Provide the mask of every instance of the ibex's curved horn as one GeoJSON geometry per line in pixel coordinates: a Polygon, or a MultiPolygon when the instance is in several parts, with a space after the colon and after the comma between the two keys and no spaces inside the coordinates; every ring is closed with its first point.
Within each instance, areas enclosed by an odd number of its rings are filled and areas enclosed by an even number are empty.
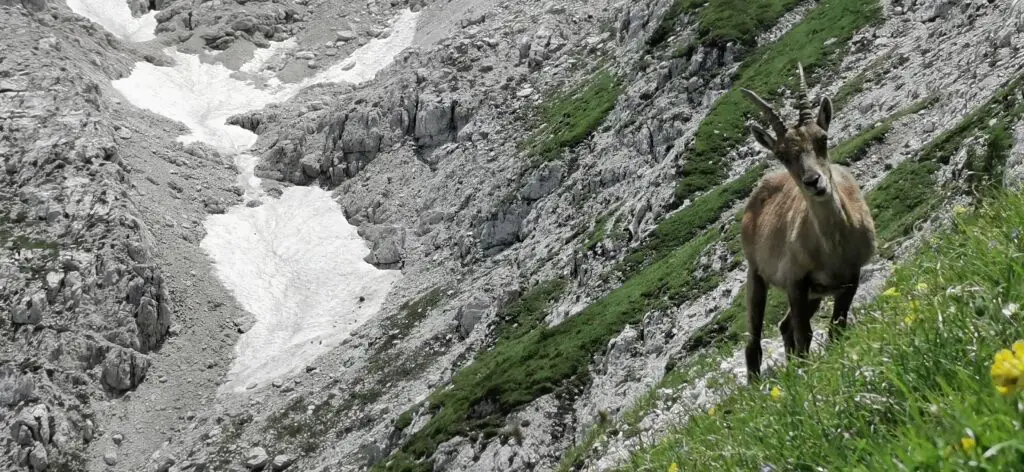
{"type": "Polygon", "coordinates": [[[812,106],[809,99],[806,81],[804,71],[802,67],[802,63],[798,62],[799,83],[797,107],[799,114],[799,124],[804,124],[813,120],[815,115],[812,109],[812,106]]]}
{"type": "Polygon", "coordinates": [[[757,106],[768,120],[772,128],[779,138],[785,135],[787,129],[784,123],[774,108],[760,97],[754,92],[745,88],[741,88],[740,91],[745,97],[757,106]]]}

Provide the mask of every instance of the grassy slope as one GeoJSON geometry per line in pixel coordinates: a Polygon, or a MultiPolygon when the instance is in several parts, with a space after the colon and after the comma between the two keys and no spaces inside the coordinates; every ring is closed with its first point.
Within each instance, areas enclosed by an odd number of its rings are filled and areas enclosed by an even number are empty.
{"type": "Polygon", "coordinates": [[[607,71],[601,70],[574,89],[550,98],[537,108],[536,113],[539,122],[542,126],[520,144],[536,165],[549,160],[559,159],[565,149],[569,149],[585,140],[600,124],[613,108],[622,88],[619,79],[607,71]]]}
{"type": "Polygon", "coordinates": [[[1019,231],[1024,225],[1024,197],[1018,194],[997,194],[950,231],[933,240],[912,261],[897,269],[889,283],[899,295],[885,296],[858,310],[859,320],[844,342],[829,347],[827,354],[813,357],[802,369],[788,368],[761,389],[740,388],[717,408],[717,416],[699,416],[659,445],[636,455],[625,471],[665,471],[674,461],[682,471],[756,470],[768,463],[780,470],[898,470],[962,470],[970,468],[993,470],[1019,470],[1024,464],[1024,441],[1017,400],[999,397],[987,372],[994,353],[1024,336],[1021,314],[1007,306],[1024,301],[1024,242],[1019,231]],[[775,400],[763,392],[777,386],[782,394],[775,400]]]}
{"type": "MultiPolygon", "coordinates": [[[[619,288],[574,316],[553,327],[537,325],[516,337],[503,337],[492,350],[480,354],[473,363],[459,371],[453,378],[450,387],[433,393],[428,400],[433,415],[426,425],[414,434],[389,461],[378,465],[378,470],[430,470],[430,466],[417,460],[434,451],[440,443],[457,435],[480,433],[485,437],[494,435],[503,424],[505,416],[521,406],[545,394],[571,391],[585,380],[591,358],[628,324],[639,322],[645,312],[679,303],[702,293],[720,281],[712,278],[699,280],[677,277],[678,273],[692,273],[700,252],[720,236],[713,232],[705,232],[677,249],[663,259],[642,270],[619,288]]],[[[534,306],[533,313],[545,314],[548,306],[534,306]]]]}
{"type": "Polygon", "coordinates": [[[740,86],[754,90],[770,101],[778,90],[792,83],[798,61],[803,63],[808,74],[819,68],[830,68],[836,63],[837,53],[845,48],[848,41],[856,31],[881,17],[877,0],[825,0],[816,7],[809,11],[805,19],[773,43],[759,51],[741,67],[738,78],[733,87],[718,100],[698,128],[690,154],[680,172],[682,177],[676,188],[676,199],[679,204],[696,194],[706,191],[720,184],[728,174],[728,164],[725,159],[729,152],[746,141],[745,116],[754,116],[754,108],[739,92],[740,86]],[[826,46],[825,41],[834,40],[826,46]]]}
{"type": "MultiPolygon", "coordinates": [[[[434,451],[438,444],[457,435],[492,437],[503,423],[504,417],[519,407],[545,394],[570,391],[586,380],[589,360],[628,324],[639,322],[644,313],[654,309],[677,305],[699,295],[720,281],[714,278],[695,280],[677,277],[679,273],[690,273],[702,250],[723,236],[707,229],[727,207],[746,197],[763,169],[759,167],[751,170],[737,181],[701,197],[660,224],[653,238],[636,251],[619,269],[623,275],[630,277],[622,286],[556,327],[537,326],[515,338],[504,338],[453,377],[450,387],[436,392],[428,400],[432,418],[387,460],[377,465],[376,470],[431,470],[431,465],[419,461],[434,451]]],[[[863,0],[828,0],[810,12],[807,20],[780,40],[781,47],[771,47],[760,51],[746,77],[756,77],[753,73],[789,73],[798,58],[811,66],[820,65],[861,26],[873,18],[874,3],[863,0]],[[839,39],[826,48],[822,42],[833,35],[839,39]],[[829,35],[822,37],[821,28],[828,29],[829,35]]],[[[538,156],[549,158],[570,145],[539,145],[532,139],[527,146],[538,156]]],[[[747,80],[754,87],[769,86],[770,81],[760,78],[747,80]]],[[[571,116],[563,113],[551,113],[547,122],[571,116]]],[[[716,116],[728,118],[735,108],[726,107],[716,116]]],[[[556,103],[581,95],[577,92],[567,94],[556,103]]],[[[557,139],[551,143],[571,143],[571,140],[557,139]]],[[[563,129],[583,129],[570,126],[569,119],[563,129]]],[[[742,128],[742,114],[735,115],[742,128]]],[[[786,76],[778,74],[780,86],[786,76]]],[[[546,130],[548,136],[562,135],[546,130]]],[[[550,105],[549,110],[565,108],[550,105]]]]}
{"type": "Polygon", "coordinates": [[[918,101],[890,116],[871,128],[844,142],[830,151],[830,158],[837,163],[848,166],[863,159],[872,145],[881,142],[891,129],[894,123],[908,115],[917,113],[937,102],[935,98],[929,98],[918,101]]]}
{"type": "Polygon", "coordinates": [[[782,15],[800,3],[800,0],[676,0],[669,8],[658,27],[652,34],[647,43],[650,48],[656,48],[665,42],[676,30],[678,19],[685,14],[697,12],[698,18],[697,36],[695,43],[702,46],[723,46],[729,42],[733,42],[750,47],[756,46],[756,38],[759,33],[773,26],[782,15]]]}

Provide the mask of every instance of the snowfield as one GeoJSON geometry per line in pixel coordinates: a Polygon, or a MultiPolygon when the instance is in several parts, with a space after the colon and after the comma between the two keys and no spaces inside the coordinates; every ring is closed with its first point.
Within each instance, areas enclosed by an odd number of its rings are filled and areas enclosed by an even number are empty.
{"type": "MultiPolygon", "coordinates": [[[[296,84],[284,84],[272,78],[264,88],[232,77],[232,71],[221,65],[201,62],[197,55],[183,54],[169,47],[165,52],[177,62],[174,67],[158,67],[145,62],[137,63],[131,75],[112,84],[131,104],[180,122],[189,128],[190,134],[177,138],[184,143],[201,141],[233,157],[248,198],[264,201],[260,207],[235,206],[223,215],[212,215],[204,222],[207,234],[201,244],[212,260],[216,274],[244,308],[256,318],[253,326],[240,337],[228,381],[219,388],[221,393],[268,385],[273,379],[297,371],[319,355],[337,345],[356,328],[376,314],[393,284],[402,277],[400,271],[380,270],[362,260],[370,251],[328,192],[316,187],[290,187],[277,199],[267,198],[259,189],[260,180],[252,174],[257,158],[245,152],[256,142],[256,134],[224,122],[229,116],[262,108],[268,104],[287,100],[308,85],[333,82],[360,83],[371,79],[413,42],[418,14],[405,10],[393,21],[391,34],[383,39],[373,39],[342,62],[296,84]]],[[[145,41],[153,38],[153,12],[140,19],[132,17],[126,5],[118,0],[67,0],[72,10],[100,24],[125,41],[145,41]]],[[[285,41],[256,52],[255,57],[241,68],[242,72],[268,77],[265,66],[293,49],[294,41],[285,41]]]]}
{"type": "Polygon", "coordinates": [[[158,24],[155,17],[157,11],[152,11],[140,17],[134,17],[125,0],[66,0],[68,7],[75,13],[85,17],[101,25],[105,29],[119,38],[126,41],[137,42],[147,41],[155,38],[154,30],[158,24]]]}
{"type": "Polygon", "coordinates": [[[220,388],[230,390],[242,390],[250,383],[263,385],[302,366],[339,343],[357,327],[377,313],[392,284],[401,277],[400,271],[381,271],[362,260],[370,251],[327,192],[312,187],[289,187],[279,199],[270,199],[257,209],[237,206],[222,215],[211,215],[206,222],[207,235],[200,245],[214,258],[216,274],[246,310],[256,317],[256,324],[241,337],[236,348],[238,356],[231,368],[230,382],[220,388]]]}

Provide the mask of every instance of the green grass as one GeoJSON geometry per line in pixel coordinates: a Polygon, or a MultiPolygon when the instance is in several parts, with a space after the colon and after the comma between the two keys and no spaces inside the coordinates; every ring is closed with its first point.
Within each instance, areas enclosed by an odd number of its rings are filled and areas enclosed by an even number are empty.
{"type": "Polygon", "coordinates": [[[600,216],[596,221],[593,229],[588,235],[582,246],[583,252],[588,252],[594,250],[601,241],[603,241],[607,233],[607,228],[609,221],[613,215],[613,212],[609,212],[600,216]]]}
{"type": "Polygon", "coordinates": [[[778,41],[763,48],[743,64],[733,87],[719,99],[699,126],[688,157],[680,170],[681,178],[676,189],[676,201],[679,205],[696,194],[712,189],[724,180],[728,173],[729,164],[726,160],[728,152],[746,142],[745,116],[755,116],[755,109],[739,92],[740,87],[749,88],[770,101],[782,87],[793,86],[797,62],[802,62],[809,77],[817,70],[834,68],[849,40],[857,30],[878,20],[881,13],[877,0],[826,0],[810,10],[804,20],[782,36],[778,41]]]}
{"type": "Polygon", "coordinates": [[[560,158],[564,151],[573,147],[585,140],[601,123],[613,108],[622,90],[620,80],[610,72],[601,69],[576,88],[548,99],[535,110],[538,127],[532,134],[519,144],[531,158],[534,165],[560,158]]]}
{"type": "Polygon", "coordinates": [[[1006,127],[1024,117],[1024,102],[1017,97],[1024,79],[1019,77],[1008,82],[994,96],[963,119],[952,129],[940,135],[923,148],[916,157],[903,161],[893,169],[867,197],[876,224],[881,254],[891,256],[892,245],[911,232],[915,224],[931,214],[951,190],[939,188],[934,174],[941,166],[949,163],[953,156],[962,149],[968,139],[977,136],[987,136],[984,152],[969,154],[965,167],[970,171],[965,181],[972,187],[957,189],[958,182],[951,183],[952,187],[962,192],[983,190],[976,185],[1001,180],[1003,167],[1013,139],[1006,127]]]}
{"type": "Polygon", "coordinates": [[[848,166],[863,159],[873,144],[880,143],[892,128],[893,124],[906,116],[917,113],[927,108],[936,102],[936,98],[928,98],[916,102],[896,112],[875,126],[863,131],[853,138],[845,141],[830,151],[830,157],[834,162],[848,166]]]}
{"type": "Polygon", "coordinates": [[[514,301],[500,310],[497,317],[500,324],[496,331],[498,341],[516,339],[540,326],[550,311],[551,303],[559,298],[565,290],[567,283],[565,279],[551,279],[538,284],[514,301]]]}
{"type": "Polygon", "coordinates": [[[720,186],[693,201],[691,205],[678,211],[659,223],[646,242],[623,259],[618,268],[623,274],[628,275],[654,261],[660,260],[687,241],[695,237],[706,228],[718,220],[723,212],[738,201],[748,196],[765,170],[765,165],[756,165],[736,179],[720,186]]]}
{"type": "Polygon", "coordinates": [[[661,45],[676,31],[679,18],[684,14],[697,12],[696,42],[701,46],[720,47],[732,42],[748,47],[755,47],[757,35],[775,25],[780,17],[800,3],[800,0],[676,0],[669,8],[647,42],[648,47],[652,49],[661,45]]]}
{"type": "Polygon", "coordinates": [[[1007,308],[1024,300],[1024,241],[1020,241],[1024,220],[1024,196],[997,193],[947,232],[938,236],[905,265],[897,268],[889,284],[899,295],[885,296],[857,310],[859,318],[842,343],[835,344],[803,365],[788,367],[760,388],[739,388],[720,405],[718,416],[698,415],[657,446],[637,452],[624,471],[665,471],[673,462],[686,471],[757,470],[769,463],[779,470],[1019,470],[1024,464],[1024,435],[1018,404],[1024,397],[1002,398],[994,388],[988,372],[995,352],[1024,337],[1021,314],[1007,308]],[[764,393],[773,386],[782,390],[777,401],[764,393]],[[977,448],[964,450],[961,438],[973,438],[977,448]]]}
{"type": "Polygon", "coordinates": [[[755,47],[757,35],[775,25],[784,14],[799,4],[801,0],[711,0],[699,13],[698,38],[702,45],[715,46],[724,46],[731,41],[747,47],[755,47]]]}
{"type": "MultiPolygon", "coordinates": [[[[721,281],[712,277],[697,279],[678,275],[692,273],[702,251],[721,236],[713,232],[706,232],[693,238],[661,260],[643,269],[620,287],[574,316],[553,327],[540,324],[516,336],[502,336],[492,350],[480,354],[473,363],[459,371],[453,378],[449,387],[435,392],[428,399],[432,418],[396,452],[389,461],[377,465],[376,470],[407,471],[430,470],[430,466],[418,460],[431,454],[439,444],[456,435],[471,436],[501,428],[507,415],[519,407],[543,395],[554,393],[573,395],[589,377],[588,366],[594,356],[628,324],[639,323],[645,313],[653,309],[670,307],[704,292],[721,281]]],[[[542,320],[547,303],[529,303],[532,307],[517,317],[542,320]]]]}
{"type": "Polygon", "coordinates": [[[378,354],[383,351],[388,349],[397,341],[404,338],[421,322],[428,316],[429,312],[443,300],[445,288],[441,287],[435,287],[414,300],[403,303],[399,308],[398,313],[384,321],[382,328],[385,334],[382,340],[376,346],[378,354]]]}
{"type": "Polygon", "coordinates": [[[678,19],[684,14],[691,13],[701,7],[705,3],[701,0],[675,0],[663,16],[658,26],[646,42],[649,49],[656,48],[662,44],[674,33],[678,19]]]}

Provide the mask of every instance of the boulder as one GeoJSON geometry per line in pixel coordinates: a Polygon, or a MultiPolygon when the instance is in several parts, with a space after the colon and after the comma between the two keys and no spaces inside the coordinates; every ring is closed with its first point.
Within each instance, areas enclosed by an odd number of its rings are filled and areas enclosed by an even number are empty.
{"type": "Polygon", "coordinates": [[[456,315],[455,320],[457,323],[459,334],[463,340],[468,338],[472,332],[474,328],[479,322],[490,307],[488,300],[481,298],[475,298],[470,302],[460,307],[456,315]]]}
{"type": "Polygon", "coordinates": [[[282,454],[274,457],[271,463],[271,470],[275,472],[283,471],[287,469],[294,463],[295,459],[293,456],[286,454],[282,454]]]}
{"type": "Polygon", "coordinates": [[[136,387],[143,381],[151,363],[150,358],[131,350],[115,346],[107,355],[102,364],[102,379],[104,384],[115,391],[122,392],[136,387]]]}
{"type": "Polygon", "coordinates": [[[266,451],[261,447],[252,447],[246,454],[244,463],[245,467],[251,470],[261,470],[266,466],[269,461],[266,451]]]}

